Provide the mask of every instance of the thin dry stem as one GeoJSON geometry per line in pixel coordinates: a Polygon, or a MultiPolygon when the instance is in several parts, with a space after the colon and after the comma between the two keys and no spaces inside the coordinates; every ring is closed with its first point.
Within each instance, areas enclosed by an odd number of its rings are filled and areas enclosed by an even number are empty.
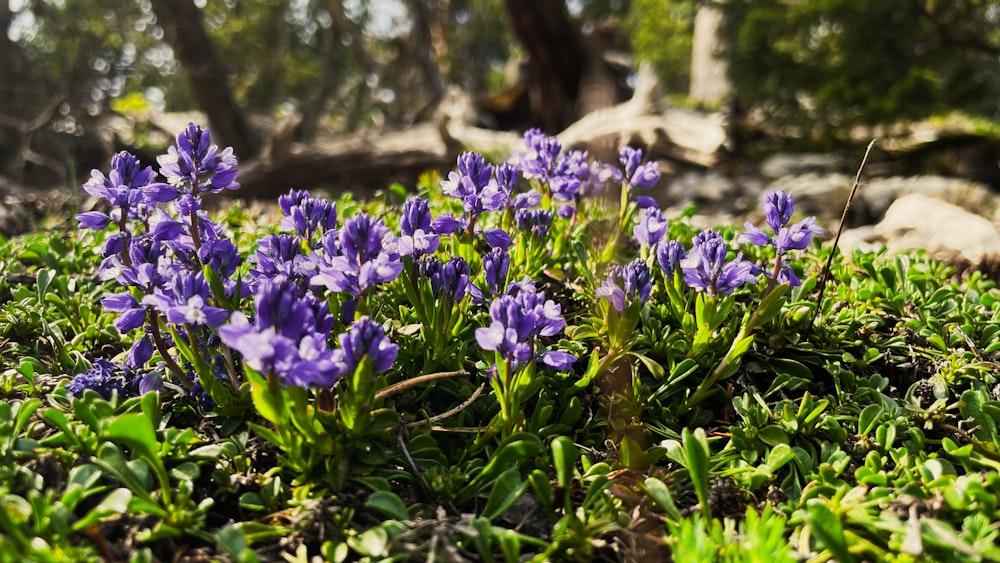
{"type": "Polygon", "coordinates": [[[859,186],[862,172],[875,145],[877,139],[873,139],[868,145],[856,175],[851,191],[845,204],[831,252],[823,269],[819,284],[819,291],[816,303],[816,307],[810,320],[810,326],[814,323],[822,306],[822,302],[828,281],[833,260],[837,253],[840,238],[843,231],[848,213],[859,186]]]}
{"type": "Polygon", "coordinates": [[[481,394],[485,387],[485,383],[482,383],[468,399],[459,405],[445,412],[424,420],[417,421],[404,425],[408,430],[424,424],[429,424],[440,421],[455,415],[462,411],[474,402],[481,394]]]}
{"type": "Polygon", "coordinates": [[[440,372],[418,376],[408,379],[387,387],[377,392],[374,397],[375,401],[380,401],[394,394],[427,382],[454,377],[468,375],[469,371],[461,370],[449,372],[440,372]]]}

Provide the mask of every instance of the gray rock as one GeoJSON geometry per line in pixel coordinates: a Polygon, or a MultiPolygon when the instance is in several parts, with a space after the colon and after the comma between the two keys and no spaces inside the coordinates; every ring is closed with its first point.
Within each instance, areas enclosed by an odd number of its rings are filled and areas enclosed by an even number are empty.
{"type": "Polygon", "coordinates": [[[891,204],[883,220],[873,227],[872,234],[875,239],[884,243],[891,252],[909,249],[927,249],[934,257],[944,260],[964,259],[976,264],[986,257],[1000,253],[1000,231],[992,221],[956,205],[921,194],[909,194],[898,199],[891,204]]]}
{"type": "Polygon", "coordinates": [[[831,154],[797,153],[777,153],[762,161],[760,168],[761,174],[770,179],[779,179],[789,176],[796,176],[806,174],[825,174],[843,172],[845,168],[845,164],[843,158],[831,154]]]}
{"type": "Polygon", "coordinates": [[[996,206],[996,195],[984,184],[963,179],[929,175],[906,177],[892,177],[875,179],[861,184],[856,198],[861,201],[867,218],[873,223],[882,219],[893,202],[906,195],[919,194],[938,199],[961,207],[971,212],[988,216],[996,206]]]}

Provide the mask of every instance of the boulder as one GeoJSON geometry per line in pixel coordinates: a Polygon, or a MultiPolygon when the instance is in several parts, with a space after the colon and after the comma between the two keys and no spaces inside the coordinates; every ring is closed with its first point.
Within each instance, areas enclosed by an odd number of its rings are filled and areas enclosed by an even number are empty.
{"type": "Polygon", "coordinates": [[[910,194],[899,198],[890,205],[883,220],[874,226],[871,233],[875,240],[883,243],[890,251],[924,248],[936,258],[947,261],[966,260],[972,263],[977,263],[1000,252],[1000,231],[994,223],[985,217],[939,199],[921,194],[910,194]]]}

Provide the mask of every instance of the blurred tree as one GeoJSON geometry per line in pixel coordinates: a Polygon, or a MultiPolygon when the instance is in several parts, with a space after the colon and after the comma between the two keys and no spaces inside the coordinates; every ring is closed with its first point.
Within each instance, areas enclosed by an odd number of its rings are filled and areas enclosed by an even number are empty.
{"type": "Polygon", "coordinates": [[[192,0],[151,0],[151,5],[159,25],[164,31],[166,41],[173,50],[188,78],[191,90],[201,110],[205,112],[219,143],[232,146],[237,154],[248,156],[255,155],[259,144],[256,134],[252,131],[244,113],[237,104],[230,89],[227,70],[217,55],[214,45],[204,29],[201,12],[192,0]]]}
{"type": "Polygon", "coordinates": [[[663,90],[666,94],[681,95],[688,93],[691,72],[692,42],[697,0],[633,0],[625,21],[626,28],[637,57],[650,63],[656,72],[663,90]]]}
{"type": "Polygon", "coordinates": [[[815,2],[729,0],[725,5],[736,46],[728,55],[731,62],[731,77],[742,101],[765,109],[772,118],[803,124],[813,120],[833,126],[881,122],[957,109],[992,118],[1000,117],[1000,4],[994,1],[941,2],[933,0],[827,0],[815,2]]]}

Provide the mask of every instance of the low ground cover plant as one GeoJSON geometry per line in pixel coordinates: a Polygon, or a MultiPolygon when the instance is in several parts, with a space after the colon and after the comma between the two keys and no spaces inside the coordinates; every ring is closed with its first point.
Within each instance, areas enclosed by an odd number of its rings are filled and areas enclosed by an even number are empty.
{"type": "Polygon", "coordinates": [[[191,124],[154,168],[123,152],[82,186],[101,205],[76,216],[76,229],[44,231],[3,242],[0,285],[0,560],[331,560],[839,560],[997,560],[1000,482],[998,354],[1000,323],[995,285],[976,271],[963,276],[922,254],[857,253],[831,261],[814,217],[796,217],[793,198],[781,192],[766,193],[756,222],[703,230],[690,227],[693,210],[667,217],[648,193],[660,175],[639,149],[625,148],[617,163],[600,164],[535,130],[526,133],[524,152],[498,164],[469,151],[445,179],[428,173],[412,192],[396,185],[363,202],[347,194],[332,201],[294,188],[279,199],[280,222],[249,215],[239,206],[209,215],[202,198],[239,187],[237,156],[213,144],[207,129],[191,124]]]}

